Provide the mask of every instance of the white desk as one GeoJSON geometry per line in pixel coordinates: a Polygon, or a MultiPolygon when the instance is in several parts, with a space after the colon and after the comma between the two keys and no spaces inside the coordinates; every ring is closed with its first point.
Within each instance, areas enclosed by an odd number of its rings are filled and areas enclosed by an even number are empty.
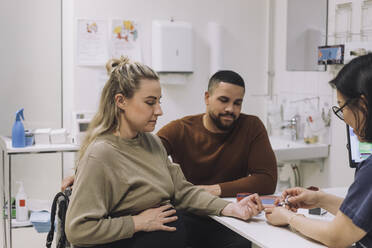
{"type": "MultiPolygon", "coordinates": [[[[293,232],[287,227],[276,227],[267,223],[264,214],[260,214],[259,216],[255,217],[248,221],[244,221],[229,217],[210,216],[215,220],[261,247],[268,248],[278,248],[301,247],[311,248],[326,247],[326,246],[305,237],[298,233],[293,232]]],[[[334,218],[332,214],[328,213],[323,216],[308,215],[308,210],[303,209],[299,209],[299,213],[305,214],[308,217],[330,221],[334,218]]],[[[346,188],[331,188],[323,190],[341,197],[345,196],[346,192],[346,188]]],[[[226,198],[226,200],[235,201],[235,198],[226,198]]]]}
{"type": "MultiPolygon", "coordinates": [[[[11,201],[11,166],[12,168],[11,160],[12,156],[26,154],[44,153],[75,152],[79,150],[79,146],[72,144],[60,144],[38,145],[29,146],[22,148],[13,148],[10,137],[0,136],[0,147],[2,151],[2,168],[1,172],[2,176],[1,178],[2,184],[1,196],[0,200],[1,206],[4,206],[7,198],[9,204],[11,201]],[[7,178],[8,184],[5,183],[7,178]],[[8,176],[6,179],[6,174],[8,176]]],[[[3,214],[4,224],[3,243],[2,247],[6,247],[12,248],[12,232],[11,213],[11,209],[8,204],[7,219],[3,214]]],[[[63,177],[63,165],[62,163],[62,179],[63,177]]]]}

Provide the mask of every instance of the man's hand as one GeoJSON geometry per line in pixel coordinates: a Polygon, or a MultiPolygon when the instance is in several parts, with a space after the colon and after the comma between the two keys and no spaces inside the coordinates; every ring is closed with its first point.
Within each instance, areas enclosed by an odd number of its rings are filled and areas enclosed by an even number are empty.
{"type": "Polygon", "coordinates": [[[211,194],[216,196],[220,196],[221,194],[221,188],[219,184],[214,184],[216,185],[198,185],[198,187],[202,188],[209,192],[211,194]]]}
{"type": "Polygon", "coordinates": [[[231,203],[226,206],[222,211],[221,214],[225,216],[230,216],[245,220],[247,220],[254,216],[255,216],[261,212],[264,208],[258,194],[253,194],[246,197],[240,201],[235,203],[231,203]]]}
{"type": "Polygon", "coordinates": [[[72,185],[74,183],[75,177],[74,175],[66,177],[62,180],[61,188],[62,193],[67,187],[72,185]]]}

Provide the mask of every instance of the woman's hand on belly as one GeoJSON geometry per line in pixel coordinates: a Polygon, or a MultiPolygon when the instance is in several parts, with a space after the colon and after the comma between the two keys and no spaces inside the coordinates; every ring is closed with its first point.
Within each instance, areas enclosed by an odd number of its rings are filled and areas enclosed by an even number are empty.
{"type": "Polygon", "coordinates": [[[174,227],[170,227],[164,224],[172,222],[177,220],[178,216],[173,216],[177,211],[170,205],[166,205],[156,208],[151,208],[144,211],[137,215],[134,215],[133,217],[135,232],[142,231],[148,232],[161,230],[164,231],[174,231],[177,229],[174,227]]]}

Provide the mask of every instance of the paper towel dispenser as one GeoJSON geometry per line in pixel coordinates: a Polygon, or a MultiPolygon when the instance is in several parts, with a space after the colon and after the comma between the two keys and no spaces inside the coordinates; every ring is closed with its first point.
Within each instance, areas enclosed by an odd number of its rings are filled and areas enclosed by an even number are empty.
{"type": "Polygon", "coordinates": [[[193,72],[193,36],[192,25],[186,22],[172,21],[152,21],[152,68],[158,72],[193,72]]]}

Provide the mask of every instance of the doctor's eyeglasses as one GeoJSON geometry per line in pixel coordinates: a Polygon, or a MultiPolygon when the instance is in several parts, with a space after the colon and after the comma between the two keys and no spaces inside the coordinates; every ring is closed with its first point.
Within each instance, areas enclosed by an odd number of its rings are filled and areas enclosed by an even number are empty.
{"type": "Polygon", "coordinates": [[[350,100],[349,100],[345,102],[341,107],[335,106],[332,107],[332,109],[334,113],[337,117],[343,121],[344,121],[343,109],[350,103],[350,100]]]}

